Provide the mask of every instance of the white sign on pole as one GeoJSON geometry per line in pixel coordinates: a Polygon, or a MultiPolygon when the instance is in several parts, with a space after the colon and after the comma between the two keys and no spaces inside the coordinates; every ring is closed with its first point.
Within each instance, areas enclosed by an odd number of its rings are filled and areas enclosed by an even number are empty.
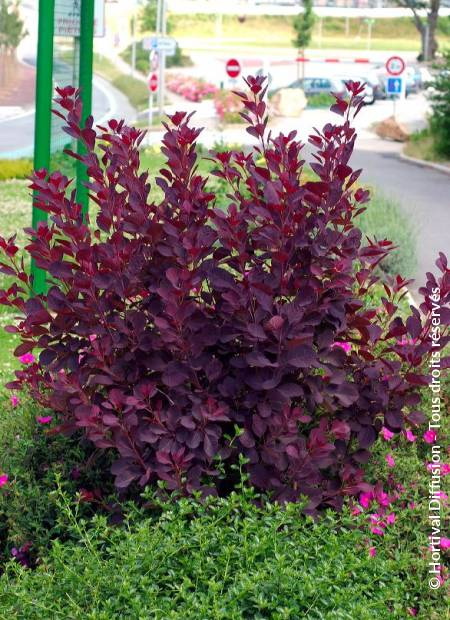
{"type": "MultiPolygon", "coordinates": [[[[54,35],[62,37],[76,37],[80,36],[80,26],[81,0],[56,0],[55,7],[54,35]]],[[[95,0],[94,7],[94,37],[101,37],[105,36],[105,0],[95,0]]]]}
{"type": "Polygon", "coordinates": [[[177,46],[176,40],[170,37],[147,37],[143,39],[143,49],[149,51],[154,50],[165,53],[166,56],[170,56],[175,54],[177,46]]]}

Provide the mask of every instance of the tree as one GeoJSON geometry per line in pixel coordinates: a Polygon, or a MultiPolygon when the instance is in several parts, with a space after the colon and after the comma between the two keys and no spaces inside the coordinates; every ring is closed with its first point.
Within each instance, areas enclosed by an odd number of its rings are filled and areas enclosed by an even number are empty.
{"type": "MultiPolygon", "coordinates": [[[[140,26],[141,32],[147,32],[145,31],[156,32],[157,30],[157,10],[158,0],[147,0],[143,5],[140,14],[140,26]]],[[[166,25],[167,33],[171,32],[173,28],[172,20],[168,16],[166,25]]]]}
{"type": "MultiPolygon", "coordinates": [[[[301,56],[304,56],[305,49],[310,43],[312,35],[312,32],[316,17],[313,11],[313,7],[312,0],[303,0],[303,11],[294,18],[293,26],[295,31],[295,37],[293,43],[297,48],[301,56]]],[[[304,77],[304,63],[302,63],[302,77],[304,77]]]]}
{"type": "Polygon", "coordinates": [[[0,0],[0,51],[3,53],[13,54],[26,34],[24,23],[19,14],[19,2],[7,0],[0,0]]]}
{"type": "Polygon", "coordinates": [[[431,98],[432,114],[430,120],[430,127],[435,148],[438,153],[446,157],[450,157],[450,51],[446,51],[443,56],[443,61],[438,68],[439,70],[435,76],[431,98]]]}
{"type": "Polygon", "coordinates": [[[15,74],[14,70],[16,49],[24,37],[27,33],[24,27],[24,23],[19,14],[19,1],[0,0],[0,84],[4,89],[15,74]]]}
{"type": "Polygon", "coordinates": [[[438,44],[436,38],[436,34],[438,22],[438,18],[441,0],[396,0],[397,4],[412,11],[414,23],[421,37],[421,51],[418,58],[420,60],[431,60],[435,58],[438,48],[438,44]],[[426,9],[426,15],[422,16],[418,13],[422,9],[426,9]]]}

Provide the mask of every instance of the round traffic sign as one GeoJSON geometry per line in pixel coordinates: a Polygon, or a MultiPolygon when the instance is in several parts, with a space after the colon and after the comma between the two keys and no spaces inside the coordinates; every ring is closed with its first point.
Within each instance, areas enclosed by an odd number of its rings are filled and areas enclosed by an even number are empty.
{"type": "Polygon", "coordinates": [[[401,75],[405,69],[406,65],[405,61],[401,57],[397,56],[391,56],[386,62],[385,66],[387,71],[389,75],[397,76],[401,75]]]}
{"type": "Polygon", "coordinates": [[[151,92],[156,92],[158,88],[158,78],[157,74],[153,73],[149,75],[148,82],[148,87],[151,92]]]}
{"type": "Polygon", "coordinates": [[[238,60],[236,59],[231,59],[227,61],[226,66],[226,71],[229,77],[232,78],[236,78],[240,75],[241,71],[241,66],[238,60]]]}

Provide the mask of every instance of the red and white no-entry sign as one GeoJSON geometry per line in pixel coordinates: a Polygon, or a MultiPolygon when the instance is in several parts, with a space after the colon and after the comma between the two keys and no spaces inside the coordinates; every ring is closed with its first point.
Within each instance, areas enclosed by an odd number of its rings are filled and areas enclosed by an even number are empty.
{"type": "Polygon", "coordinates": [[[158,87],[158,77],[156,73],[151,73],[148,79],[148,86],[149,90],[153,93],[157,91],[158,87]]]}
{"type": "Polygon", "coordinates": [[[226,64],[226,69],[227,75],[231,78],[236,78],[240,75],[241,71],[241,66],[238,60],[236,59],[229,59],[226,64]]]}
{"type": "Polygon", "coordinates": [[[406,65],[405,61],[401,57],[397,56],[391,56],[386,62],[385,66],[387,71],[389,75],[395,76],[399,76],[404,72],[406,65]]]}

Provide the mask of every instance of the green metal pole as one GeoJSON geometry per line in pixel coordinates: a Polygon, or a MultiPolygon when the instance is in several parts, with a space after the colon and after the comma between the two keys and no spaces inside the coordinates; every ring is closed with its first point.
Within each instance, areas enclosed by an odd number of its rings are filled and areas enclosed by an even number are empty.
{"type": "MultiPolygon", "coordinates": [[[[50,162],[51,116],[51,105],[53,86],[52,82],[53,68],[54,9],[54,0],[39,0],[38,36],[36,78],[35,119],[34,158],[34,169],[49,168],[50,162]]],[[[35,294],[45,293],[47,289],[46,280],[46,272],[36,267],[34,260],[31,261],[31,274],[33,278],[33,289],[35,294]]],[[[47,214],[34,207],[35,194],[33,198],[32,225],[35,229],[40,221],[47,221],[47,214]]]]}
{"type": "MultiPolygon", "coordinates": [[[[92,106],[93,53],[94,23],[94,0],[81,0],[80,36],[79,41],[80,56],[79,61],[79,85],[81,92],[83,107],[83,121],[91,114],[92,106]]],[[[84,184],[88,181],[88,177],[85,166],[79,161],[77,161],[77,200],[82,204],[83,212],[87,216],[89,202],[88,191],[84,184]]],[[[78,153],[82,154],[86,153],[86,149],[80,141],[78,144],[78,153]]]]}

